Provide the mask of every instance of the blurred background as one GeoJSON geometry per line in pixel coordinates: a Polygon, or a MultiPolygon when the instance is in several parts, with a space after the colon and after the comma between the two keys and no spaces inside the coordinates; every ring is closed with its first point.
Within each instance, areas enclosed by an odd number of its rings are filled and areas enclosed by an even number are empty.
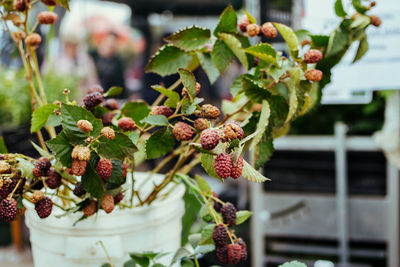
{"type": "MultiPolygon", "coordinates": [[[[274,266],[295,259],[316,267],[346,266],[351,267],[399,267],[399,168],[400,96],[396,89],[400,89],[400,79],[392,74],[400,68],[400,54],[398,45],[400,41],[400,4],[398,0],[377,0],[376,13],[384,20],[380,30],[372,29],[368,33],[370,49],[365,58],[355,65],[350,65],[352,53],[335,70],[332,84],[325,89],[321,105],[293,123],[288,136],[277,140],[274,144],[276,151],[263,170],[264,174],[273,180],[262,185],[250,185],[244,180],[223,184],[211,179],[212,186],[223,200],[228,200],[241,208],[251,209],[259,215],[237,229],[250,245],[250,261],[242,266],[274,266]]],[[[129,0],[115,1],[71,0],[71,13],[56,6],[59,19],[54,27],[40,25],[38,31],[46,40],[39,49],[39,60],[50,102],[62,98],[64,88],[71,89],[71,97],[79,102],[90,85],[99,84],[106,89],[115,86],[124,87],[120,102],[142,98],[150,104],[158,95],[150,86],[161,82],[168,86],[177,79],[171,76],[163,78],[156,74],[144,73],[144,68],[149,58],[163,43],[163,38],[185,26],[197,25],[212,28],[217,24],[219,15],[228,4],[232,4],[236,10],[245,9],[261,22],[274,21],[320,33],[326,33],[338,25],[333,10],[334,1],[304,0],[129,0]]],[[[33,138],[29,133],[30,106],[28,85],[16,49],[6,33],[2,31],[0,41],[0,133],[9,151],[35,156],[36,152],[30,144],[33,138]]],[[[32,266],[27,230],[22,219],[10,225],[0,223],[0,266],[32,266]]],[[[196,78],[202,85],[200,96],[210,103],[219,105],[223,99],[231,98],[229,90],[235,77],[242,72],[238,64],[233,64],[222,77],[211,85],[202,69],[195,72],[196,78]]],[[[210,266],[218,263],[212,254],[201,259],[201,266],[210,266]]],[[[272,40],[275,47],[284,51],[282,40],[272,40]]],[[[44,11],[46,7],[40,4],[34,12],[44,11]]],[[[141,168],[145,171],[153,166],[154,162],[141,168]]]]}

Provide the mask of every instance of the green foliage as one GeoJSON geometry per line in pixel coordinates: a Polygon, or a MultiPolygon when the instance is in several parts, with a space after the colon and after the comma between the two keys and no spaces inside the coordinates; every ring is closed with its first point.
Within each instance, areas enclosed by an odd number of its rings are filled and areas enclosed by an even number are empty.
{"type": "Polygon", "coordinates": [[[247,71],[249,67],[247,57],[241,43],[234,35],[226,33],[219,33],[219,36],[229,48],[238,59],[244,67],[247,71]]]}
{"type": "Polygon", "coordinates": [[[117,96],[121,94],[123,90],[123,88],[118,86],[114,86],[110,88],[109,89],[103,96],[106,97],[113,97],[117,96]]]}
{"type": "Polygon", "coordinates": [[[291,261],[293,262],[288,262],[281,265],[278,266],[280,267],[307,267],[306,265],[297,261],[291,261]]]}
{"type": "Polygon", "coordinates": [[[142,126],[145,124],[141,122],[145,117],[147,117],[151,110],[145,102],[141,101],[138,101],[134,102],[128,102],[122,107],[121,111],[121,115],[132,118],[135,122],[137,125],[142,126]]]}
{"type": "Polygon", "coordinates": [[[165,41],[171,43],[175,46],[186,51],[191,51],[200,49],[209,41],[211,34],[210,29],[205,29],[194,25],[188,28],[185,28],[165,38],[165,41]]]}
{"type": "Polygon", "coordinates": [[[101,141],[97,149],[97,150],[100,155],[110,159],[121,159],[126,157],[132,154],[137,151],[137,149],[130,138],[126,135],[122,133],[117,133],[116,132],[115,137],[113,140],[109,140],[104,137],[101,137],[100,140],[101,141]]]}
{"type": "Polygon", "coordinates": [[[234,58],[234,54],[225,43],[221,40],[217,40],[214,44],[214,47],[211,53],[211,56],[212,60],[217,68],[221,74],[225,71],[233,60],[234,58]]]}
{"type": "Polygon", "coordinates": [[[54,110],[59,108],[59,106],[54,104],[47,104],[40,107],[33,112],[31,122],[31,133],[36,132],[40,130],[47,122],[50,116],[50,115],[54,113],[54,110]]]}
{"type": "Polygon", "coordinates": [[[163,128],[158,130],[154,133],[151,136],[146,142],[146,149],[147,159],[152,159],[160,157],[164,155],[172,150],[175,144],[175,139],[173,135],[171,130],[167,128],[163,128]]]}
{"type": "Polygon", "coordinates": [[[237,15],[232,6],[229,5],[223,12],[220,17],[218,24],[213,32],[214,36],[218,37],[219,33],[223,32],[228,33],[236,33],[237,31],[237,15]]]}

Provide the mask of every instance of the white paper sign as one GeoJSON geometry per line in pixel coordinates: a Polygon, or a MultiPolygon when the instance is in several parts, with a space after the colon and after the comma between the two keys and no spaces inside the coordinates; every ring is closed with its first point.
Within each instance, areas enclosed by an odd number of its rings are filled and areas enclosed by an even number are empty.
{"type": "MultiPolygon", "coordinates": [[[[380,17],[382,21],[382,25],[378,28],[370,26],[367,31],[369,50],[362,59],[354,64],[351,64],[356,53],[358,43],[353,44],[349,51],[339,64],[332,70],[332,83],[326,86],[323,93],[322,103],[328,104],[339,103],[362,103],[372,100],[372,90],[400,89],[400,0],[376,0],[377,4],[368,14],[374,14],[380,17]]],[[[306,0],[304,8],[304,18],[302,21],[302,28],[306,29],[313,33],[324,34],[328,34],[337,27],[341,19],[336,16],[334,12],[334,0],[306,0]]],[[[354,13],[350,1],[342,0],[345,4],[345,9],[350,14],[354,13]]]]}

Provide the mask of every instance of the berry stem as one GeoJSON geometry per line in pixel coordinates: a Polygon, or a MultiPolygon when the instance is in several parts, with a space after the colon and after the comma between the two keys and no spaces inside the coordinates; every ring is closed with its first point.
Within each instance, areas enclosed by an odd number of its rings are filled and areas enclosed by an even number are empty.
{"type": "Polygon", "coordinates": [[[9,195],[7,199],[10,200],[13,196],[18,187],[19,187],[22,180],[23,179],[19,179],[19,180],[13,190],[9,195]]]}
{"type": "Polygon", "coordinates": [[[195,265],[196,267],[200,267],[198,260],[196,256],[197,255],[194,255],[194,259],[195,265]]]}
{"type": "Polygon", "coordinates": [[[112,262],[111,258],[108,253],[105,247],[103,242],[102,241],[98,241],[98,244],[100,244],[104,251],[106,255],[108,261],[111,267],[115,267],[114,266],[112,262]]]}

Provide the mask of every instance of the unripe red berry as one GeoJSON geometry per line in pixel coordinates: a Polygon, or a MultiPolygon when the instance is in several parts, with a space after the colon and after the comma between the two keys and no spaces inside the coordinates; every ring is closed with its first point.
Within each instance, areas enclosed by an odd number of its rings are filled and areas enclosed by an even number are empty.
{"type": "Polygon", "coordinates": [[[206,104],[201,107],[201,111],[200,116],[203,118],[214,120],[212,119],[218,119],[220,115],[220,109],[214,106],[209,104],[206,104]]]}
{"type": "Polygon", "coordinates": [[[221,209],[221,211],[224,223],[231,227],[236,225],[236,213],[237,211],[233,204],[232,204],[228,202],[226,204],[225,203],[221,209]]]}
{"type": "Polygon", "coordinates": [[[55,13],[50,11],[42,11],[44,12],[40,12],[37,17],[38,19],[39,24],[53,24],[57,21],[58,17],[59,16],[55,13]]]}
{"type": "Polygon", "coordinates": [[[188,124],[187,124],[183,122],[179,122],[175,124],[173,130],[173,134],[178,141],[187,141],[191,139],[193,134],[193,132],[188,124]]]}
{"type": "Polygon", "coordinates": [[[34,48],[40,45],[42,39],[40,35],[36,33],[31,33],[33,34],[29,34],[25,39],[25,43],[26,45],[34,48]]]}
{"type": "Polygon", "coordinates": [[[128,167],[128,163],[127,165],[124,161],[123,166],[122,178],[124,178],[125,179],[127,175],[128,167]]]}
{"type": "Polygon", "coordinates": [[[234,140],[234,139],[238,139],[240,140],[243,138],[244,132],[242,128],[238,123],[234,122],[229,122],[225,124],[223,130],[224,135],[223,136],[223,141],[226,142],[230,142],[234,140]]]}
{"type": "Polygon", "coordinates": [[[101,135],[108,139],[109,140],[113,140],[115,137],[115,132],[112,128],[108,127],[104,127],[101,131],[101,135]]]}
{"type": "Polygon", "coordinates": [[[4,222],[9,223],[15,220],[18,214],[18,205],[16,200],[14,199],[3,199],[0,203],[0,220],[4,222]]]}
{"type": "Polygon", "coordinates": [[[111,213],[114,209],[114,197],[112,195],[108,194],[107,194],[103,196],[102,203],[101,203],[103,210],[107,213],[111,213]]]}
{"type": "Polygon", "coordinates": [[[234,163],[232,168],[231,175],[232,178],[235,179],[239,178],[241,176],[244,164],[243,158],[240,156],[239,156],[236,162],[237,163],[234,163]]]}
{"type": "Polygon", "coordinates": [[[97,172],[101,178],[105,181],[109,179],[111,177],[112,171],[112,163],[109,159],[103,158],[104,159],[100,159],[98,163],[96,168],[97,172]]]}
{"type": "Polygon", "coordinates": [[[310,69],[305,72],[305,78],[310,81],[317,82],[318,82],[322,79],[323,73],[322,71],[315,69],[310,69]]]}
{"type": "Polygon", "coordinates": [[[245,242],[240,238],[239,238],[236,243],[241,246],[241,261],[246,261],[247,259],[248,254],[247,251],[247,246],[245,242]]]}
{"type": "Polygon", "coordinates": [[[260,32],[260,26],[256,24],[249,24],[246,28],[247,34],[251,37],[257,36],[260,32]]]}
{"type": "Polygon", "coordinates": [[[105,107],[110,110],[117,110],[119,107],[118,101],[115,99],[107,99],[104,104],[104,108],[105,107]]]}
{"type": "Polygon", "coordinates": [[[220,177],[224,179],[228,178],[231,174],[232,168],[233,167],[232,156],[228,154],[224,153],[222,153],[216,156],[214,163],[214,167],[216,174],[220,177]]]}
{"type": "Polygon", "coordinates": [[[79,120],[77,123],[78,128],[82,131],[88,133],[92,131],[93,130],[93,126],[92,125],[89,121],[85,120],[79,120]]]}
{"type": "Polygon", "coordinates": [[[83,212],[86,217],[89,217],[96,213],[97,209],[97,202],[95,200],[91,200],[87,206],[83,209],[83,212]]]}
{"type": "Polygon", "coordinates": [[[71,174],[76,176],[80,176],[84,175],[86,171],[87,163],[86,161],[83,161],[75,159],[72,163],[71,170],[71,174]]]}
{"type": "Polygon", "coordinates": [[[228,247],[228,262],[232,264],[237,264],[240,262],[241,258],[241,246],[238,244],[229,244],[228,247]]]}
{"type": "Polygon", "coordinates": [[[378,27],[381,25],[381,20],[378,16],[374,15],[371,15],[370,17],[371,23],[373,26],[378,27]]]}
{"type": "Polygon", "coordinates": [[[207,120],[202,118],[199,118],[194,121],[194,126],[197,130],[201,132],[202,131],[209,128],[209,124],[207,120]]]}
{"type": "Polygon", "coordinates": [[[304,61],[309,64],[318,63],[322,58],[322,54],[319,50],[313,49],[312,49],[308,51],[304,54],[304,61]]]}
{"type": "Polygon", "coordinates": [[[275,38],[277,35],[277,31],[273,24],[271,22],[267,22],[263,24],[261,30],[264,36],[268,38],[275,38]]]}
{"type": "Polygon", "coordinates": [[[170,107],[164,106],[153,106],[151,111],[150,114],[151,115],[163,115],[167,117],[167,118],[171,116],[174,112],[170,107]]]}
{"type": "Polygon", "coordinates": [[[247,15],[243,15],[240,20],[239,23],[239,28],[241,32],[246,32],[247,28],[247,26],[251,23],[247,15]]]}
{"type": "Polygon", "coordinates": [[[97,92],[101,94],[105,93],[104,92],[104,90],[102,86],[97,84],[92,86],[88,89],[87,94],[91,94],[95,92],[97,92]]]}
{"type": "Polygon", "coordinates": [[[50,198],[46,197],[44,198],[35,204],[35,209],[39,217],[42,219],[46,218],[51,215],[53,204],[52,200],[50,198]]]}
{"type": "Polygon", "coordinates": [[[124,197],[123,193],[121,192],[119,192],[114,198],[114,203],[115,205],[120,203],[124,197]]]}
{"type": "Polygon", "coordinates": [[[202,131],[200,138],[200,142],[203,148],[207,150],[211,150],[215,148],[218,144],[220,140],[219,134],[217,130],[209,129],[202,131]]]}
{"type": "Polygon", "coordinates": [[[136,126],[134,121],[131,118],[127,117],[123,117],[118,120],[118,127],[124,131],[132,131],[134,130],[136,126]]]}

